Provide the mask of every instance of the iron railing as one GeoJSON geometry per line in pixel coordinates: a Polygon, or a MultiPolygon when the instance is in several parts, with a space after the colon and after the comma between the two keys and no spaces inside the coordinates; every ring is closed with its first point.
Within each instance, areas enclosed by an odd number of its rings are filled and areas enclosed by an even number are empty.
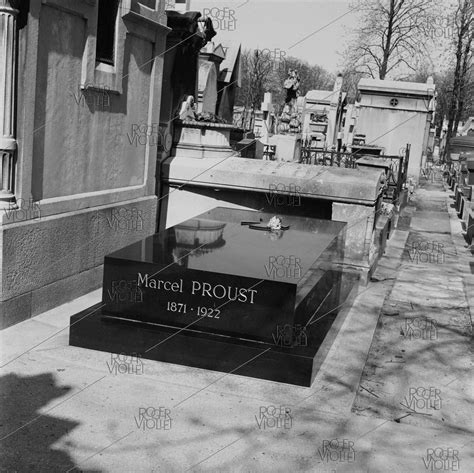
{"type": "Polygon", "coordinates": [[[360,155],[356,155],[352,153],[343,152],[339,152],[331,150],[323,150],[302,144],[299,163],[308,164],[328,166],[334,166],[348,168],[356,168],[356,162],[360,155]]]}
{"type": "MultiPolygon", "coordinates": [[[[384,192],[384,199],[395,204],[399,204],[400,195],[407,180],[407,171],[410,153],[410,143],[401,150],[400,156],[392,155],[370,155],[371,158],[389,159],[391,163],[387,173],[387,181],[386,188],[384,192]]],[[[351,153],[332,150],[324,150],[312,147],[303,143],[299,163],[308,164],[348,168],[356,168],[358,159],[364,156],[363,152],[351,153]]]]}

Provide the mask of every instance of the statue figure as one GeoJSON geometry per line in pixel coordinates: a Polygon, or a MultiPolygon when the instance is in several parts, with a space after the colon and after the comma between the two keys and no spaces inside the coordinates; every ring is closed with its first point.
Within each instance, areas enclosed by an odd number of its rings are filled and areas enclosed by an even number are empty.
{"type": "Polygon", "coordinates": [[[196,118],[194,110],[194,97],[191,95],[189,95],[186,100],[182,102],[181,108],[179,112],[179,118],[184,121],[189,120],[193,120],[196,118]]]}
{"type": "Polygon", "coordinates": [[[286,105],[287,104],[294,102],[297,98],[300,85],[300,78],[296,70],[290,69],[288,72],[288,77],[284,83],[284,88],[286,89],[287,93],[285,101],[286,105]]]}
{"type": "Polygon", "coordinates": [[[286,92],[285,104],[283,108],[283,111],[280,117],[280,123],[278,128],[280,133],[299,133],[301,130],[301,119],[300,114],[298,114],[295,106],[299,91],[300,83],[300,78],[298,73],[296,70],[290,69],[288,72],[288,78],[285,80],[284,85],[286,92]]]}
{"type": "Polygon", "coordinates": [[[209,17],[205,18],[198,19],[198,28],[197,37],[201,37],[201,48],[205,46],[209,42],[210,42],[217,33],[214,29],[212,19],[209,17]]]}

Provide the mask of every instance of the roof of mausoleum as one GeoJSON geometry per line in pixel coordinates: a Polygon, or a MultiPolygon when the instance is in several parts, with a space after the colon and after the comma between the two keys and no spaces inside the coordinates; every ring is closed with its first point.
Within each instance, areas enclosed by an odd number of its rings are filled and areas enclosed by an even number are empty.
{"type": "Polygon", "coordinates": [[[385,93],[389,95],[404,94],[416,95],[427,96],[425,95],[433,96],[435,91],[435,85],[432,83],[423,83],[399,81],[362,78],[358,84],[358,91],[371,91],[381,93],[385,93]]]}
{"type": "MultiPolygon", "coordinates": [[[[338,99],[339,91],[319,90],[311,90],[307,92],[306,97],[307,102],[325,103],[329,104],[338,99]]],[[[342,94],[342,100],[344,101],[347,95],[344,91],[342,94]]]]}

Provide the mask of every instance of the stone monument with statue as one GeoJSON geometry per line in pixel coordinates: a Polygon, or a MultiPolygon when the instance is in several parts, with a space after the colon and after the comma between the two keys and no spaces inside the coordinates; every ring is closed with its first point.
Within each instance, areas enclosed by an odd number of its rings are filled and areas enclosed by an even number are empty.
{"type": "Polygon", "coordinates": [[[219,65],[225,57],[224,49],[220,44],[216,46],[212,41],[200,50],[197,86],[198,95],[196,99],[190,95],[184,97],[177,115],[174,119],[174,132],[173,147],[171,153],[171,157],[214,158],[224,158],[230,156],[233,152],[231,145],[231,133],[239,130],[234,125],[226,123],[226,120],[218,115],[218,87],[219,65]]]}
{"type": "Polygon", "coordinates": [[[288,72],[288,76],[283,85],[286,92],[285,103],[281,114],[279,118],[279,122],[277,127],[278,133],[272,136],[269,140],[270,144],[276,146],[276,160],[281,161],[298,161],[300,154],[302,138],[301,131],[301,115],[298,110],[297,103],[297,99],[299,95],[300,79],[298,71],[291,69],[288,72]]]}

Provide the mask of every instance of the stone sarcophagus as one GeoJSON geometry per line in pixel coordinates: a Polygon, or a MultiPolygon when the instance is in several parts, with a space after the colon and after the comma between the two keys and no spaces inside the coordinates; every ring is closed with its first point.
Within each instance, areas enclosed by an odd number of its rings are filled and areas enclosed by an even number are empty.
{"type": "Polygon", "coordinates": [[[191,120],[176,122],[174,129],[173,148],[171,154],[172,157],[207,158],[224,158],[230,156],[233,152],[231,145],[231,134],[234,130],[238,130],[234,125],[219,123],[215,123],[200,121],[191,120]]]}

